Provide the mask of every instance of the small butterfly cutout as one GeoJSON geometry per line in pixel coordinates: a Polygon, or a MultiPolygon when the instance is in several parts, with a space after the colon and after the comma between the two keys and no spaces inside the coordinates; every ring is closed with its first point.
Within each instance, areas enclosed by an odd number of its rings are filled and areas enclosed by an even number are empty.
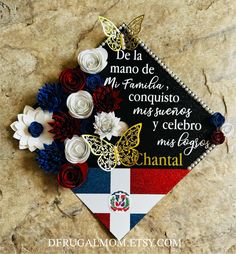
{"type": "Polygon", "coordinates": [[[138,45],[139,41],[138,35],[141,30],[141,25],[144,18],[144,15],[142,15],[137,17],[130,22],[127,27],[129,31],[125,30],[123,34],[114,24],[113,22],[106,18],[99,15],[99,19],[102,25],[104,33],[108,37],[106,41],[107,45],[114,51],[124,50],[126,49],[131,51],[135,49],[138,45]]]}
{"type": "Polygon", "coordinates": [[[103,139],[98,136],[88,134],[82,135],[84,139],[90,147],[91,151],[94,155],[99,156],[97,161],[100,168],[106,171],[109,171],[117,166],[121,164],[127,167],[133,166],[137,163],[139,156],[138,150],[134,149],[139,145],[140,141],[140,134],[142,126],[142,122],[138,124],[134,125],[127,130],[121,137],[115,145],[114,145],[103,139]]]}

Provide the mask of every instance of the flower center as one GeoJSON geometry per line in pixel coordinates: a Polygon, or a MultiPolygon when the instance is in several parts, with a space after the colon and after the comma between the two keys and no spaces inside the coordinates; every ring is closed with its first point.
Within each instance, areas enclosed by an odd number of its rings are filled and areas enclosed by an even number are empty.
{"type": "Polygon", "coordinates": [[[43,125],[35,121],[33,122],[32,122],[28,128],[28,130],[31,135],[31,136],[35,138],[40,136],[43,131],[44,128],[43,125]]]}
{"type": "Polygon", "coordinates": [[[74,181],[75,176],[74,175],[72,172],[68,172],[67,175],[68,180],[70,181],[74,181]]]}
{"type": "Polygon", "coordinates": [[[83,143],[82,145],[81,141],[75,148],[76,152],[78,157],[82,157],[85,152],[85,147],[83,143]]]}
{"type": "Polygon", "coordinates": [[[102,123],[101,130],[106,133],[107,132],[111,132],[111,131],[113,127],[113,125],[111,121],[109,120],[111,119],[104,119],[104,121],[102,123]]]}
{"type": "Polygon", "coordinates": [[[99,61],[98,60],[94,55],[92,55],[85,60],[87,60],[86,63],[87,67],[92,69],[96,67],[97,66],[99,61]]]}

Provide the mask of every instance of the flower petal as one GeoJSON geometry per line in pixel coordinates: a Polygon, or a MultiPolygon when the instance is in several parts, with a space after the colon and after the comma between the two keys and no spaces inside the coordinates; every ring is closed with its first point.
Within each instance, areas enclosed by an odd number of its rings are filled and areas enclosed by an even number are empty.
{"type": "Polygon", "coordinates": [[[47,122],[54,122],[54,119],[53,121],[52,116],[53,114],[47,111],[44,111],[44,121],[47,122]]]}
{"type": "MultiPolygon", "coordinates": [[[[47,123],[44,125],[44,131],[48,132],[53,129],[53,127],[47,123]]],[[[53,136],[53,135],[52,134],[52,136],[53,136]]]]}
{"type": "Polygon", "coordinates": [[[26,131],[25,129],[19,129],[19,131],[18,129],[16,133],[22,137],[23,136],[29,136],[29,135],[26,131]]]}
{"type": "Polygon", "coordinates": [[[39,112],[40,111],[41,111],[43,110],[39,107],[38,107],[34,110],[35,114],[39,112]]]}
{"type": "Polygon", "coordinates": [[[41,150],[44,149],[44,146],[40,139],[41,138],[36,138],[34,142],[34,145],[36,148],[41,150]]]}
{"type": "Polygon", "coordinates": [[[18,122],[19,121],[14,121],[16,122],[13,122],[10,126],[12,130],[17,131],[17,127],[16,126],[18,122]]]}
{"type": "Polygon", "coordinates": [[[29,114],[27,113],[31,112],[35,110],[31,107],[27,105],[24,107],[23,114],[29,114]]]}
{"type": "Polygon", "coordinates": [[[41,110],[37,112],[35,116],[35,120],[40,123],[44,125],[45,122],[44,117],[44,112],[41,110]]]}
{"type": "Polygon", "coordinates": [[[15,127],[18,129],[16,130],[24,129],[26,126],[21,122],[17,122],[15,125],[15,127]]]}
{"type": "Polygon", "coordinates": [[[107,50],[102,47],[98,47],[96,50],[100,52],[100,53],[103,57],[104,60],[107,60],[108,56],[108,54],[107,50]]]}
{"type": "Polygon", "coordinates": [[[39,137],[40,141],[45,144],[51,144],[53,141],[53,136],[55,135],[46,131],[44,131],[39,137]]]}
{"type": "Polygon", "coordinates": [[[34,139],[36,138],[30,137],[28,138],[28,142],[27,142],[29,147],[32,146],[34,146],[34,139]]]}
{"type": "Polygon", "coordinates": [[[25,114],[19,114],[17,115],[18,121],[23,123],[23,115],[25,114]]]}
{"type": "Polygon", "coordinates": [[[25,136],[21,136],[20,143],[21,146],[27,146],[28,145],[28,141],[29,137],[25,136]]]}
{"type": "Polygon", "coordinates": [[[34,119],[28,115],[23,115],[23,121],[28,127],[34,120],[34,119]]]}
{"type": "Polygon", "coordinates": [[[39,147],[41,148],[39,149],[43,149],[43,146],[41,142],[42,141],[38,142],[39,141],[38,138],[30,137],[29,136],[28,142],[29,150],[32,151],[36,150],[38,146],[39,147]]]}
{"type": "Polygon", "coordinates": [[[13,136],[15,139],[20,140],[21,138],[21,134],[20,136],[18,132],[15,132],[13,136]]]}
{"type": "Polygon", "coordinates": [[[34,146],[30,146],[28,147],[31,152],[35,151],[37,148],[34,146]]]}
{"type": "Polygon", "coordinates": [[[23,146],[19,144],[19,149],[27,149],[29,147],[27,146],[23,146]]]}

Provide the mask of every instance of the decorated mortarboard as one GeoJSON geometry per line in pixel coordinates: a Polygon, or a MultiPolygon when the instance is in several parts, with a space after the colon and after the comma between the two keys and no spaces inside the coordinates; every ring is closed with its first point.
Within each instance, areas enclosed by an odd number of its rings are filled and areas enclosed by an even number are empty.
{"type": "Polygon", "coordinates": [[[138,36],[142,27],[143,15],[136,18],[127,25],[124,24],[118,28],[109,20],[103,17],[99,17],[106,38],[99,47],[80,52],[78,56],[78,67],[65,69],[61,74],[58,81],[54,83],[48,83],[39,89],[37,96],[37,107],[25,106],[22,114],[18,114],[18,119],[11,126],[14,131],[14,138],[19,139],[19,148],[36,152],[36,159],[39,165],[45,172],[56,174],[59,184],[64,187],[72,189],[75,194],[105,226],[117,239],[121,239],[184,177],[217,145],[224,143],[226,131],[224,115],[214,112],[175,75],[147,46],[138,36]]]}

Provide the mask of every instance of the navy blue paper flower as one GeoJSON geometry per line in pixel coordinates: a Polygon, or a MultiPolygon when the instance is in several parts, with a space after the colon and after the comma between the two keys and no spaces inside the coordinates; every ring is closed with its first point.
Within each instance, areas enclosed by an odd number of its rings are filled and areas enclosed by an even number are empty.
{"type": "Polygon", "coordinates": [[[62,108],[63,104],[65,101],[61,85],[60,84],[52,83],[50,84],[46,84],[41,88],[39,90],[37,96],[37,100],[38,104],[43,110],[47,110],[50,112],[56,112],[60,110],[62,108]]]}
{"type": "Polygon", "coordinates": [[[44,149],[42,150],[38,150],[36,151],[38,156],[37,155],[36,160],[41,168],[46,172],[48,173],[52,173],[57,174],[59,171],[61,165],[65,162],[64,147],[63,143],[58,143],[54,142],[50,145],[48,145],[44,144],[44,149]]]}
{"type": "Polygon", "coordinates": [[[221,113],[217,112],[215,113],[212,115],[211,115],[210,119],[210,123],[217,128],[219,128],[224,124],[225,120],[225,118],[221,113]]]}
{"type": "Polygon", "coordinates": [[[89,75],[86,80],[86,86],[88,90],[88,91],[92,92],[98,88],[99,87],[104,85],[104,80],[99,74],[95,74],[93,75],[89,75]]]}

